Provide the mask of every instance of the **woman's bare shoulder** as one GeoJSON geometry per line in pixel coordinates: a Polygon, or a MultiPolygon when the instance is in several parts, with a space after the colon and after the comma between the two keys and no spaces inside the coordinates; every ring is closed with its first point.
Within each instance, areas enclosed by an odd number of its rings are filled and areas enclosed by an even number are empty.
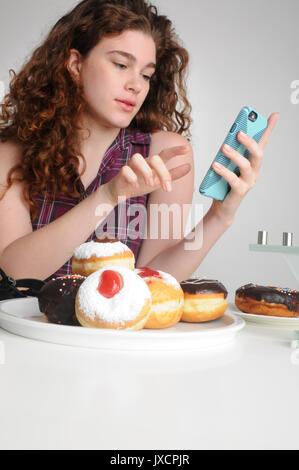
{"type": "Polygon", "coordinates": [[[32,232],[32,228],[30,216],[30,209],[28,204],[23,197],[24,182],[14,181],[11,187],[7,190],[7,178],[9,171],[21,161],[23,149],[20,145],[12,141],[6,142],[0,142],[0,225],[1,229],[0,246],[0,257],[5,248],[15,240],[27,234],[32,232]]]}
{"type": "MultiPolygon", "coordinates": [[[[159,155],[161,151],[165,149],[179,146],[183,146],[187,147],[187,152],[183,155],[179,155],[174,157],[166,163],[166,167],[169,169],[173,168],[182,164],[190,164],[192,173],[194,170],[194,156],[192,146],[187,138],[179,134],[173,132],[163,131],[158,131],[151,134],[151,144],[149,154],[148,156],[159,155]]],[[[193,173],[189,175],[192,178],[193,173]]]]}
{"type": "Polygon", "coordinates": [[[181,135],[174,132],[166,131],[156,131],[151,134],[151,139],[150,154],[152,155],[160,153],[164,148],[174,147],[175,146],[188,145],[191,147],[189,142],[187,138],[181,135]]]}
{"type": "Polygon", "coordinates": [[[3,178],[6,179],[7,174],[11,168],[20,163],[23,153],[23,149],[22,145],[15,141],[9,140],[10,141],[0,142],[0,181],[2,182],[3,178]]]}
{"type": "Polygon", "coordinates": [[[6,167],[10,167],[14,166],[20,162],[23,152],[23,146],[19,143],[13,140],[9,140],[4,142],[0,141],[0,163],[1,169],[5,169],[6,167]]]}
{"type": "Polygon", "coordinates": [[[7,177],[9,172],[12,168],[20,163],[22,157],[23,151],[22,146],[18,143],[14,141],[10,140],[11,141],[1,142],[0,140],[0,197],[3,190],[7,185],[7,177]]]}

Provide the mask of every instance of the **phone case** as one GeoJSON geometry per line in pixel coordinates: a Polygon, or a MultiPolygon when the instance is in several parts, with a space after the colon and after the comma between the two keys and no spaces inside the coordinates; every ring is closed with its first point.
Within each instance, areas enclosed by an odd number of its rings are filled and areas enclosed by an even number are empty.
{"type": "MultiPolygon", "coordinates": [[[[239,176],[240,174],[240,170],[238,166],[227,157],[221,153],[221,149],[224,143],[227,144],[241,154],[246,158],[250,158],[250,155],[246,147],[237,140],[237,135],[239,131],[242,131],[251,137],[258,143],[267,127],[267,119],[249,106],[245,106],[241,110],[236,119],[214,160],[220,163],[239,176]],[[254,123],[249,118],[253,112],[258,116],[254,123]]],[[[231,188],[224,178],[219,175],[213,170],[211,166],[201,184],[199,189],[200,193],[208,197],[222,201],[223,201],[231,188]]]]}

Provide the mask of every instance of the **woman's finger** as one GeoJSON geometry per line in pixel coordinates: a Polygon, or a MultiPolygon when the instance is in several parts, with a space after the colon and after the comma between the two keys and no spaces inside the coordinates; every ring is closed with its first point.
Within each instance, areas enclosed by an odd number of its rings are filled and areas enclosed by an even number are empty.
{"type": "Polygon", "coordinates": [[[257,174],[261,166],[263,157],[264,154],[263,149],[260,144],[256,142],[253,138],[244,133],[240,131],[237,136],[238,141],[242,143],[246,148],[248,151],[250,155],[250,162],[253,169],[257,174]]]}
{"type": "Polygon", "coordinates": [[[187,144],[188,145],[179,146],[168,148],[165,149],[160,152],[159,155],[162,159],[165,162],[169,161],[172,158],[176,156],[188,154],[190,151],[191,147],[187,144]]]}
{"type": "Polygon", "coordinates": [[[171,179],[171,175],[169,171],[166,167],[163,160],[160,155],[155,155],[153,156],[148,158],[147,160],[149,165],[154,171],[156,175],[154,182],[155,186],[158,183],[157,178],[160,182],[161,186],[166,192],[170,192],[172,190],[171,179]]]}
{"type": "Polygon", "coordinates": [[[127,165],[126,165],[121,169],[121,173],[124,178],[129,184],[133,184],[136,187],[138,180],[137,176],[131,168],[127,165]]]}
{"type": "Polygon", "coordinates": [[[191,165],[189,164],[184,164],[169,170],[172,180],[174,181],[185,176],[189,173],[191,169],[191,165]]]}
{"type": "Polygon", "coordinates": [[[233,189],[237,190],[239,185],[241,187],[241,183],[240,179],[235,173],[228,169],[224,166],[215,161],[214,161],[212,166],[215,172],[224,178],[231,187],[233,189]]]}
{"type": "Polygon", "coordinates": [[[154,175],[152,169],[147,162],[147,161],[142,155],[137,153],[132,156],[129,162],[129,166],[138,176],[142,176],[146,185],[150,186],[154,186],[154,175]]]}
{"type": "Polygon", "coordinates": [[[275,126],[278,118],[279,117],[279,113],[275,112],[277,113],[272,113],[268,119],[268,124],[266,129],[264,133],[259,142],[259,146],[260,145],[262,149],[264,149],[275,126]]]}
{"type": "MultiPolygon", "coordinates": [[[[223,154],[229,158],[231,160],[239,167],[241,176],[248,184],[252,185],[255,179],[255,174],[251,165],[251,162],[252,158],[250,158],[250,161],[238,152],[232,148],[227,145],[223,145],[222,150],[223,154]]],[[[257,151],[256,147],[254,145],[253,147],[255,152],[257,151]]],[[[254,140],[255,144],[257,143],[254,140]]],[[[256,157],[259,158],[263,158],[261,157],[256,157]]]]}

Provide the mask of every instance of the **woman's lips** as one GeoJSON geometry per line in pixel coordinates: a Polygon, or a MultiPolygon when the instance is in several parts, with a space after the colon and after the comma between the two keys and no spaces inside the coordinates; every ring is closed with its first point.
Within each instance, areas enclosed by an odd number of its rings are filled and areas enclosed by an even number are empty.
{"type": "Polygon", "coordinates": [[[115,101],[126,111],[129,112],[133,111],[135,107],[135,105],[127,103],[127,102],[116,99],[115,101]]]}

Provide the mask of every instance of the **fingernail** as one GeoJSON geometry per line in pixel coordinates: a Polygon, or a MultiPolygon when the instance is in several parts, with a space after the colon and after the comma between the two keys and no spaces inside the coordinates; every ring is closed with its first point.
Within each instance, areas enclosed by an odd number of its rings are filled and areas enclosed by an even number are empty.
{"type": "Polygon", "coordinates": [[[166,183],[165,181],[165,188],[167,192],[171,192],[172,188],[171,182],[167,181],[166,183]]]}

